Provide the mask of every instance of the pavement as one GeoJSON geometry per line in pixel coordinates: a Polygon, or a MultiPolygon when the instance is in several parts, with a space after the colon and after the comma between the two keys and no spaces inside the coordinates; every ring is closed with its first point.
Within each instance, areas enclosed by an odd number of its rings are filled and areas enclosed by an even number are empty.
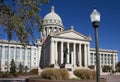
{"type": "Polygon", "coordinates": [[[116,75],[112,74],[114,75],[103,75],[100,77],[105,78],[107,79],[107,82],[120,82],[120,75],[116,75]]]}
{"type": "MultiPolygon", "coordinates": [[[[107,82],[120,82],[120,75],[117,75],[113,74],[111,75],[102,75],[101,78],[106,78],[107,80],[107,82]]],[[[6,79],[11,80],[9,79],[13,80],[25,80],[25,78],[34,77],[38,76],[36,75],[30,75],[28,76],[24,76],[13,78],[0,78],[0,81],[1,82],[1,80],[8,80],[6,79]]],[[[71,76],[74,77],[75,79],[75,76],[71,76]]],[[[23,82],[25,81],[22,81],[23,82]]],[[[20,81],[19,81],[19,82],[20,82],[20,81]]]]}

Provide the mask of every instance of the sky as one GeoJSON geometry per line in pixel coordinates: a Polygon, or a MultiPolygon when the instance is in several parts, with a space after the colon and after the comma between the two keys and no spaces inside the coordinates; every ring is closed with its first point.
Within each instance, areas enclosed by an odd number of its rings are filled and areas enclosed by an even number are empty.
{"type": "Polygon", "coordinates": [[[99,48],[103,49],[118,50],[118,56],[119,56],[118,60],[120,61],[120,28],[120,9],[119,11],[120,5],[120,0],[50,0],[48,4],[41,6],[41,10],[40,14],[43,19],[45,15],[49,13],[52,5],[56,6],[55,7],[55,11],[62,19],[64,26],[66,30],[69,30],[72,25],[73,25],[75,30],[86,36],[87,36],[91,35],[92,39],[90,46],[91,48],[95,48],[94,29],[92,26],[90,18],[90,14],[92,13],[94,6],[101,14],[101,19],[99,28],[98,32],[99,44],[99,48]]]}
{"type": "MultiPolygon", "coordinates": [[[[99,48],[103,49],[118,50],[119,62],[120,60],[120,26],[120,0],[49,0],[49,3],[41,6],[41,8],[40,15],[43,19],[45,15],[49,13],[52,5],[56,6],[55,7],[55,11],[62,19],[63,24],[65,28],[65,30],[69,30],[71,26],[74,26],[74,29],[80,33],[86,36],[87,36],[91,35],[92,39],[91,43],[90,41],[90,46],[91,48],[95,48],[94,29],[92,26],[90,18],[90,14],[92,13],[94,6],[101,14],[101,19],[99,28],[98,32],[99,32],[98,36],[99,40],[99,48]]],[[[1,29],[2,28],[3,28],[1,25],[0,32],[0,33],[5,35],[0,36],[0,37],[4,37],[4,39],[8,39],[5,37],[7,37],[1,29]]],[[[36,35],[39,39],[40,37],[40,33],[36,33],[36,35]]]]}

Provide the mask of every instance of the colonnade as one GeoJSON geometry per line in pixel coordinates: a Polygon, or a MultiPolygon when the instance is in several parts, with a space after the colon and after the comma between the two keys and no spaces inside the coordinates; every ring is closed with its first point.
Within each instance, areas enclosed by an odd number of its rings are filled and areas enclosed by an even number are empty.
{"type": "MultiPolygon", "coordinates": [[[[100,60],[101,64],[106,65],[112,65],[116,60],[117,59],[115,55],[113,54],[100,54],[100,60]]],[[[91,61],[94,61],[90,63],[94,65],[96,60],[95,61],[96,57],[95,59],[96,56],[95,53],[91,53],[91,61]]]]}
{"type": "MultiPolygon", "coordinates": [[[[111,53],[103,53],[105,54],[101,53],[100,54],[100,64],[101,66],[108,65],[113,67],[114,70],[115,68],[115,66],[118,60],[117,59],[117,54],[111,53]]],[[[90,55],[91,53],[90,57],[91,55],[90,59],[91,65],[96,65],[96,56],[95,52],[91,52],[90,55]]]]}
{"type": "Polygon", "coordinates": [[[39,63],[38,63],[40,59],[40,51],[42,51],[37,48],[33,46],[27,46],[27,48],[23,48],[23,46],[22,45],[18,45],[14,44],[16,45],[10,44],[1,44],[0,47],[0,61],[1,59],[0,64],[2,67],[3,72],[5,69],[5,67],[9,66],[12,59],[14,59],[15,62],[18,67],[20,62],[22,64],[25,66],[28,66],[28,68],[38,67],[39,63]]]}
{"type": "Polygon", "coordinates": [[[85,43],[81,43],[69,42],[65,41],[67,42],[61,41],[51,41],[50,50],[51,48],[50,53],[50,64],[55,64],[60,65],[64,63],[64,57],[65,53],[64,55],[64,49],[67,48],[67,53],[68,51],[67,56],[67,62],[68,64],[72,64],[72,66],[87,67],[88,66],[89,58],[89,54],[88,56],[89,52],[89,44],[85,43]]]}
{"type": "Polygon", "coordinates": [[[44,41],[48,35],[52,32],[62,32],[63,30],[63,28],[59,27],[44,27],[42,30],[40,36],[41,34],[41,39],[44,41]]]}

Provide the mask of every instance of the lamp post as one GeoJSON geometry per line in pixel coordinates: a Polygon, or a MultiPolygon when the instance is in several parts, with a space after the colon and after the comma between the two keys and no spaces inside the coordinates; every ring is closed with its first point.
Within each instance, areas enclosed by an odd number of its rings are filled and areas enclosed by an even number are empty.
{"type": "Polygon", "coordinates": [[[95,34],[95,39],[96,53],[96,81],[99,82],[100,82],[100,62],[99,53],[98,40],[98,29],[100,21],[100,14],[94,7],[94,9],[90,16],[92,24],[94,28],[95,34]]]}

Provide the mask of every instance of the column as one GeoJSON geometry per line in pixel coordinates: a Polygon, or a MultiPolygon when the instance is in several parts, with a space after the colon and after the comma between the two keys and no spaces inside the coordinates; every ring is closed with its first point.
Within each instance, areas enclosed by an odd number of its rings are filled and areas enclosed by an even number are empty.
{"type": "Polygon", "coordinates": [[[74,42],[73,47],[73,64],[75,67],[76,63],[76,44],[74,42]]]}
{"type": "Polygon", "coordinates": [[[84,44],[84,64],[86,68],[87,66],[87,53],[86,44],[84,44]]]}
{"type": "Polygon", "coordinates": [[[95,65],[95,64],[94,61],[95,63],[94,57],[95,59],[94,54],[95,53],[92,53],[93,59],[93,65],[95,65]]]}
{"type": "Polygon", "coordinates": [[[10,45],[8,41],[8,66],[10,66],[10,61],[11,63],[10,56],[10,45]]]}
{"type": "Polygon", "coordinates": [[[79,56],[78,60],[79,58],[79,67],[82,67],[82,63],[81,59],[82,61],[81,56],[81,44],[79,44],[79,53],[78,58],[79,56]]]}
{"type": "Polygon", "coordinates": [[[116,53],[116,64],[118,61],[118,55],[116,53]]]}
{"type": "Polygon", "coordinates": [[[110,65],[111,67],[111,54],[109,54],[109,59],[110,65]]]}
{"type": "Polygon", "coordinates": [[[101,61],[101,53],[99,53],[99,57],[100,67],[100,72],[102,73],[101,61]]]}
{"type": "MultiPolygon", "coordinates": [[[[31,68],[34,67],[34,48],[32,46],[30,48],[31,49],[31,52],[30,52],[31,54],[30,54],[31,55],[30,66],[31,68]]],[[[20,47],[20,50],[21,50],[21,47],[20,47]]],[[[21,51],[20,51],[21,54],[21,51]]],[[[20,57],[20,58],[22,58],[20,57]]],[[[21,59],[20,60],[21,60],[21,59]]]]}
{"type": "Polygon", "coordinates": [[[40,32],[41,38],[42,40],[43,38],[43,32],[40,32]]]}
{"type": "Polygon", "coordinates": [[[71,64],[74,65],[74,54],[72,50],[71,53],[71,64]]]}
{"type": "Polygon", "coordinates": [[[16,60],[16,46],[14,46],[14,59],[16,62],[15,58],[16,60]]]}
{"type": "Polygon", "coordinates": [[[108,53],[108,65],[110,65],[110,56],[109,58],[110,55],[108,53]]]}
{"type": "Polygon", "coordinates": [[[54,48],[54,41],[51,40],[50,51],[50,64],[55,64],[54,61],[55,61],[54,48]]]}
{"type": "Polygon", "coordinates": [[[105,56],[104,55],[106,54],[103,54],[103,65],[105,65],[104,58],[105,56]]]}
{"type": "Polygon", "coordinates": [[[35,51],[37,56],[36,58],[38,59],[36,60],[37,62],[37,66],[40,67],[40,65],[41,61],[40,63],[41,55],[41,50],[42,46],[38,46],[35,51]],[[38,57],[39,58],[37,58],[37,57],[38,57]]]}
{"type": "MultiPolygon", "coordinates": [[[[23,59],[22,61],[22,48],[20,46],[20,61],[22,64],[23,59]]],[[[32,49],[31,50],[32,52],[32,49]]],[[[31,59],[32,59],[32,58],[31,57],[31,59]]]]}
{"type": "Polygon", "coordinates": [[[47,31],[46,33],[48,37],[49,34],[49,29],[50,28],[46,27],[47,31]]]}
{"type": "Polygon", "coordinates": [[[106,54],[106,65],[108,65],[108,54],[106,54]]]}
{"type": "Polygon", "coordinates": [[[61,42],[61,64],[63,64],[63,42],[61,42]]]}
{"type": "Polygon", "coordinates": [[[88,63],[87,61],[88,65],[90,65],[90,46],[91,45],[87,44],[87,59],[88,63]]]}
{"type": "Polygon", "coordinates": [[[46,37],[46,32],[44,27],[43,29],[43,43],[45,41],[46,37]]]}
{"type": "Polygon", "coordinates": [[[70,63],[70,55],[69,50],[70,52],[69,47],[69,43],[67,41],[67,47],[68,51],[67,58],[67,63],[70,63]]]}
{"type": "Polygon", "coordinates": [[[55,64],[58,64],[58,57],[57,46],[57,40],[55,43],[55,64]]]}
{"type": "Polygon", "coordinates": [[[1,62],[1,66],[4,66],[5,65],[5,61],[4,57],[5,59],[4,54],[5,47],[4,46],[0,47],[2,48],[2,57],[1,62]]]}
{"type": "Polygon", "coordinates": [[[49,29],[48,30],[50,35],[51,30],[50,26],[49,28],[48,26],[49,29]]]}
{"type": "MultiPolygon", "coordinates": [[[[27,59],[28,61],[27,56],[27,48],[25,48],[25,57],[24,66],[27,66],[28,65],[27,61],[28,63],[27,59]]],[[[17,45],[16,48],[17,50],[17,45]]]]}
{"type": "Polygon", "coordinates": [[[113,54],[113,69],[115,72],[115,54],[113,54]]]}

